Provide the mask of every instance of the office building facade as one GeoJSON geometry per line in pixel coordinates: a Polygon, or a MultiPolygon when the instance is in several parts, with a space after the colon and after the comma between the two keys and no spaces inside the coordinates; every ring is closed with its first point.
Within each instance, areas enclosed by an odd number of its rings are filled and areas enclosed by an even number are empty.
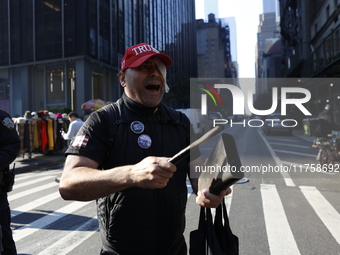
{"type": "MultiPolygon", "coordinates": [[[[204,81],[212,86],[217,83],[223,82],[227,79],[219,79],[222,78],[228,78],[228,84],[233,84],[239,87],[238,78],[238,72],[237,68],[232,60],[231,50],[230,29],[228,24],[222,25],[221,20],[216,20],[215,15],[211,13],[208,16],[208,22],[206,22],[202,19],[197,20],[197,52],[198,74],[198,78],[203,78],[204,81]]],[[[220,95],[223,100],[228,103],[219,109],[223,116],[227,116],[231,115],[232,109],[232,98],[230,94],[223,90],[220,90],[220,95]]]]}
{"type": "Polygon", "coordinates": [[[174,65],[168,69],[168,83],[171,88],[171,77],[178,75],[188,78],[197,76],[195,4],[194,0],[150,0],[134,1],[112,0],[51,0],[47,1],[29,0],[25,1],[17,0],[0,0],[0,108],[9,111],[12,115],[21,114],[27,110],[36,111],[44,109],[51,111],[61,111],[66,108],[82,113],[81,104],[87,100],[99,98],[105,101],[114,101],[121,95],[121,90],[117,76],[120,61],[127,47],[142,42],[150,43],[158,50],[171,56],[174,65]]]}
{"type": "Polygon", "coordinates": [[[222,26],[221,21],[217,22],[214,14],[209,14],[209,18],[206,24],[202,19],[197,20],[197,51],[198,73],[198,78],[237,78],[237,73],[235,67],[232,62],[231,50],[230,43],[230,31],[228,25],[222,26]]]}
{"type": "Polygon", "coordinates": [[[281,20],[282,56],[282,73],[283,77],[297,78],[300,81],[299,86],[307,88],[311,93],[312,97],[308,105],[310,111],[315,115],[322,111],[327,103],[338,110],[334,112],[337,122],[340,122],[340,89],[339,82],[340,60],[340,0],[323,0],[307,1],[309,0],[294,1],[280,0],[281,20]]]}
{"type": "Polygon", "coordinates": [[[272,12],[276,13],[276,19],[277,23],[279,21],[280,13],[280,5],[279,0],[263,0],[263,13],[272,13],[272,12]]]}
{"type": "Polygon", "coordinates": [[[215,18],[219,20],[219,22],[221,22],[222,27],[227,27],[229,28],[230,38],[230,46],[232,61],[235,66],[237,66],[237,45],[236,26],[236,22],[235,17],[220,17],[219,14],[219,5],[218,0],[205,0],[204,3],[205,22],[209,22],[208,18],[210,14],[215,14],[215,18]]]}
{"type": "Polygon", "coordinates": [[[230,45],[232,61],[236,66],[237,64],[237,39],[236,26],[236,22],[235,17],[227,17],[225,18],[220,18],[223,28],[224,27],[228,26],[229,27],[230,35],[230,45]]]}

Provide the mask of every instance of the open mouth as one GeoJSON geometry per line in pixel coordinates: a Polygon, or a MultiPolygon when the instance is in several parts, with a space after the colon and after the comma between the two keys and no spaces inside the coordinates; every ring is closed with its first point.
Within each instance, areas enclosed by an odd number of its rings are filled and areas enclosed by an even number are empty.
{"type": "Polygon", "coordinates": [[[156,85],[150,84],[145,87],[147,90],[154,91],[159,91],[160,87],[160,85],[156,85]]]}

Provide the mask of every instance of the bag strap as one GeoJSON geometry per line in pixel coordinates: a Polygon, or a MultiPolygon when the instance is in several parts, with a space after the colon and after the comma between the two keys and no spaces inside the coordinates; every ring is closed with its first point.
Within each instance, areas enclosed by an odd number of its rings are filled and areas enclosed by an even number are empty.
{"type": "Polygon", "coordinates": [[[120,119],[120,110],[117,102],[115,102],[111,104],[112,108],[107,108],[109,109],[104,108],[107,113],[109,122],[108,124],[109,126],[106,136],[107,134],[107,139],[105,144],[106,150],[106,158],[109,159],[110,157],[110,153],[113,147],[117,134],[118,131],[117,126],[119,125],[120,119]]]}
{"type": "MultiPolygon", "coordinates": [[[[221,245],[221,250],[226,254],[234,255],[238,255],[239,253],[239,241],[237,236],[233,234],[229,222],[229,218],[227,212],[225,201],[223,200],[219,207],[217,209],[216,216],[220,217],[220,218],[222,222],[222,215],[223,217],[223,223],[220,222],[221,225],[217,226],[215,221],[215,231],[220,231],[221,238],[225,239],[223,241],[219,240],[219,242],[221,245]]],[[[217,238],[219,238],[219,236],[217,233],[217,238]]]]}
{"type": "Polygon", "coordinates": [[[213,223],[213,220],[211,210],[210,208],[206,208],[206,212],[207,216],[206,221],[207,219],[207,254],[218,255],[224,255],[221,248],[221,241],[215,228],[216,224],[217,223],[213,223]]]}
{"type": "Polygon", "coordinates": [[[223,201],[221,204],[222,204],[223,217],[225,224],[227,222],[229,226],[229,219],[227,213],[226,206],[224,200],[223,201]]]}
{"type": "Polygon", "coordinates": [[[200,207],[200,215],[198,229],[203,229],[205,224],[205,217],[206,219],[205,212],[205,208],[201,206],[200,207]]]}
{"type": "Polygon", "coordinates": [[[108,137],[107,144],[108,148],[111,149],[116,137],[117,133],[117,126],[120,121],[120,110],[118,107],[117,103],[112,103],[113,114],[110,114],[110,125],[108,137]],[[115,119],[113,119],[113,115],[114,115],[115,119]]]}
{"type": "Polygon", "coordinates": [[[216,209],[215,217],[214,219],[214,223],[217,227],[217,225],[227,227],[225,226],[229,226],[229,220],[227,212],[226,205],[224,199],[223,199],[221,203],[216,209]],[[223,218],[223,222],[222,220],[223,218]]]}

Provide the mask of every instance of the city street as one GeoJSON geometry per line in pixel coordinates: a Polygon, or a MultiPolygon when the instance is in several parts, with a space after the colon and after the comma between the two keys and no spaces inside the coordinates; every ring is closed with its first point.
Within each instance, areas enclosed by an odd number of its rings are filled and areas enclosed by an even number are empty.
{"type": "MultiPolygon", "coordinates": [[[[334,173],[326,173],[318,170],[316,158],[318,150],[311,147],[311,142],[298,135],[289,136],[277,135],[267,136],[258,128],[238,126],[227,128],[223,131],[232,135],[235,139],[242,164],[249,182],[233,185],[233,193],[226,198],[231,227],[235,235],[239,237],[241,255],[258,254],[309,254],[340,254],[340,172],[334,173]]],[[[53,178],[60,176],[62,170],[60,166],[53,170],[24,173],[16,176],[16,183],[13,190],[9,195],[9,200],[12,211],[12,226],[14,230],[14,236],[19,254],[68,254],[77,255],[98,254],[100,249],[100,235],[96,218],[96,211],[95,202],[79,202],[65,201],[60,198],[58,191],[58,185],[53,178]]],[[[187,227],[185,233],[187,241],[190,231],[197,229],[199,208],[195,203],[195,196],[188,181],[187,227]]],[[[203,157],[207,157],[218,138],[210,140],[202,150],[203,157]]]]}

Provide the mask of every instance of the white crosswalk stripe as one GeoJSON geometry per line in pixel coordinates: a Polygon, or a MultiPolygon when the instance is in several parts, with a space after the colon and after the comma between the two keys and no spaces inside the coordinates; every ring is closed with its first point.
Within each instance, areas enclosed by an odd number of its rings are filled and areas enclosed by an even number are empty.
{"type": "Polygon", "coordinates": [[[89,203],[81,202],[74,202],[72,203],[67,205],[33,222],[26,226],[20,228],[14,231],[13,236],[13,237],[16,242],[32,234],[40,229],[44,228],[48,225],[66,216],[83,207],[89,203]]]}
{"type": "MultiPolygon", "coordinates": [[[[275,165],[280,166],[282,165],[281,159],[277,156],[275,152],[272,148],[268,142],[264,137],[260,131],[259,134],[269,151],[271,155],[275,162],[275,165]]],[[[282,171],[280,172],[287,186],[295,187],[295,184],[290,176],[291,175],[287,172],[284,172],[282,171]]]]}
{"type": "Polygon", "coordinates": [[[23,188],[31,185],[36,184],[45,180],[51,179],[51,177],[49,176],[45,176],[43,177],[29,181],[24,182],[19,184],[16,184],[15,187],[17,189],[23,188]]]}
{"type": "Polygon", "coordinates": [[[296,255],[300,254],[300,253],[289,225],[285,212],[278,193],[275,185],[271,184],[261,184],[261,192],[263,205],[263,209],[265,218],[266,228],[268,236],[269,245],[271,254],[292,254],[296,255]]]}
{"type": "Polygon", "coordinates": [[[21,192],[9,195],[8,198],[9,202],[10,202],[16,199],[36,193],[41,192],[45,190],[53,187],[57,187],[58,185],[57,183],[53,182],[49,183],[44,185],[38,186],[34,188],[26,190],[24,190],[21,192]]]}
{"type": "MultiPolygon", "coordinates": [[[[18,193],[9,193],[9,201],[14,202],[18,199],[28,196],[32,194],[39,193],[44,195],[36,199],[16,207],[11,207],[11,214],[12,218],[19,216],[37,208],[42,208],[45,204],[61,199],[59,192],[57,190],[58,184],[53,181],[54,177],[61,175],[61,170],[38,173],[30,173],[19,175],[16,178],[15,190],[21,189],[18,193]],[[46,194],[45,190],[53,187],[57,188],[49,194],[46,194]],[[52,181],[46,184],[41,182],[50,180],[52,181]]],[[[91,202],[64,202],[68,204],[32,222],[14,230],[13,235],[14,240],[18,243],[23,239],[39,231],[61,219],[84,207],[91,202]]],[[[98,223],[96,217],[94,216],[75,230],[59,239],[59,241],[47,246],[50,248],[44,250],[41,254],[66,254],[65,245],[71,242],[73,244],[67,245],[67,250],[70,251],[75,247],[83,242],[98,231],[98,223]]]]}
{"type": "MultiPolygon", "coordinates": [[[[51,171],[37,172],[32,172],[28,174],[20,174],[15,177],[16,182],[21,182],[27,179],[32,179],[32,176],[39,175],[39,177],[41,177],[46,175],[50,176],[53,175],[58,175],[62,172],[59,170],[49,170],[51,171]]],[[[17,184],[14,185],[17,187],[17,184]]]]}
{"type": "MultiPolygon", "coordinates": [[[[14,227],[13,236],[17,244],[19,254],[57,255],[76,254],[82,254],[73,252],[83,246],[87,241],[98,237],[97,247],[100,247],[100,240],[98,230],[98,223],[95,213],[95,202],[71,202],[63,201],[57,189],[58,184],[53,181],[54,177],[60,176],[61,170],[48,173],[29,173],[20,175],[16,180],[16,185],[9,197],[13,205],[11,209],[12,221],[14,227]],[[38,236],[47,237],[37,245],[29,240],[38,236]],[[34,196],[34,200],[25,199],[30,195],[34,196]],[[61,228],[57,227],[61,221],[65,221],[61,228]],[[22,200],[27,201],[22,204],[22,200]]],[[[259,193],[264,221],[263,227],[266,236],[260,238],[267,240],[269,247],[268,253],[273,255],[290,254],[303,254],[295,233],[290,221],[287,209],[279,189],[275,184],[261,184],[259,193]]],[[[340,216],[337,210],[316,187],[306,186],[297,187],[289,187],[300,194],[311,206],[308,210],[313,210],[313,216],[320,218],[326,229],[340,245],[340,216]]],[[[245,186],[234,184],[233,193],[225,198],[228,208],[228,213],[233,209],[234,199],[238,199],[237,194],[237,189],[245,186]]],[[[193,195],[191,185],[187,181],[188,196],[193,195]]],[[[243,243],[247,240],[239,240],[243,243]]]]}
{"type": "Polygon", "coordinates": [[[340,215],[335,209],[315,187],[301,186],[300,185],[300,189],[319,217],[340,245],[340,215]]]}
{"type": "Polygon", "coordinates": [[[69,234],[65,236],[57,242],[50,246],[46,249],[38,254],[39,255],[55,255],[66,254],[70,252],[84,241],[94,234],[97,229],[98,231],[98,226],[97,219],[94,217],[85,223],[74,231],[69,234]]]}
{"type": "Polygon", "coordinates": [[[314,158],[316,157],[315,154],[312,154],[302,153],[294,151],[295,152],[284,150],[280,150],[276,149],[273,151],[277,152],[290,154],[294,153],[292,154],[302,156],[314,158]]]}
{"type": "Polygon", "coordinates": [[[54,192],[54,193],[47,195],[35,200],[16,208],[11,208],[11,216],[14,217],[38,207],[43,205],[49,202],[58,198],[60,198],[60,196],[59,192],[54,192]]]}

